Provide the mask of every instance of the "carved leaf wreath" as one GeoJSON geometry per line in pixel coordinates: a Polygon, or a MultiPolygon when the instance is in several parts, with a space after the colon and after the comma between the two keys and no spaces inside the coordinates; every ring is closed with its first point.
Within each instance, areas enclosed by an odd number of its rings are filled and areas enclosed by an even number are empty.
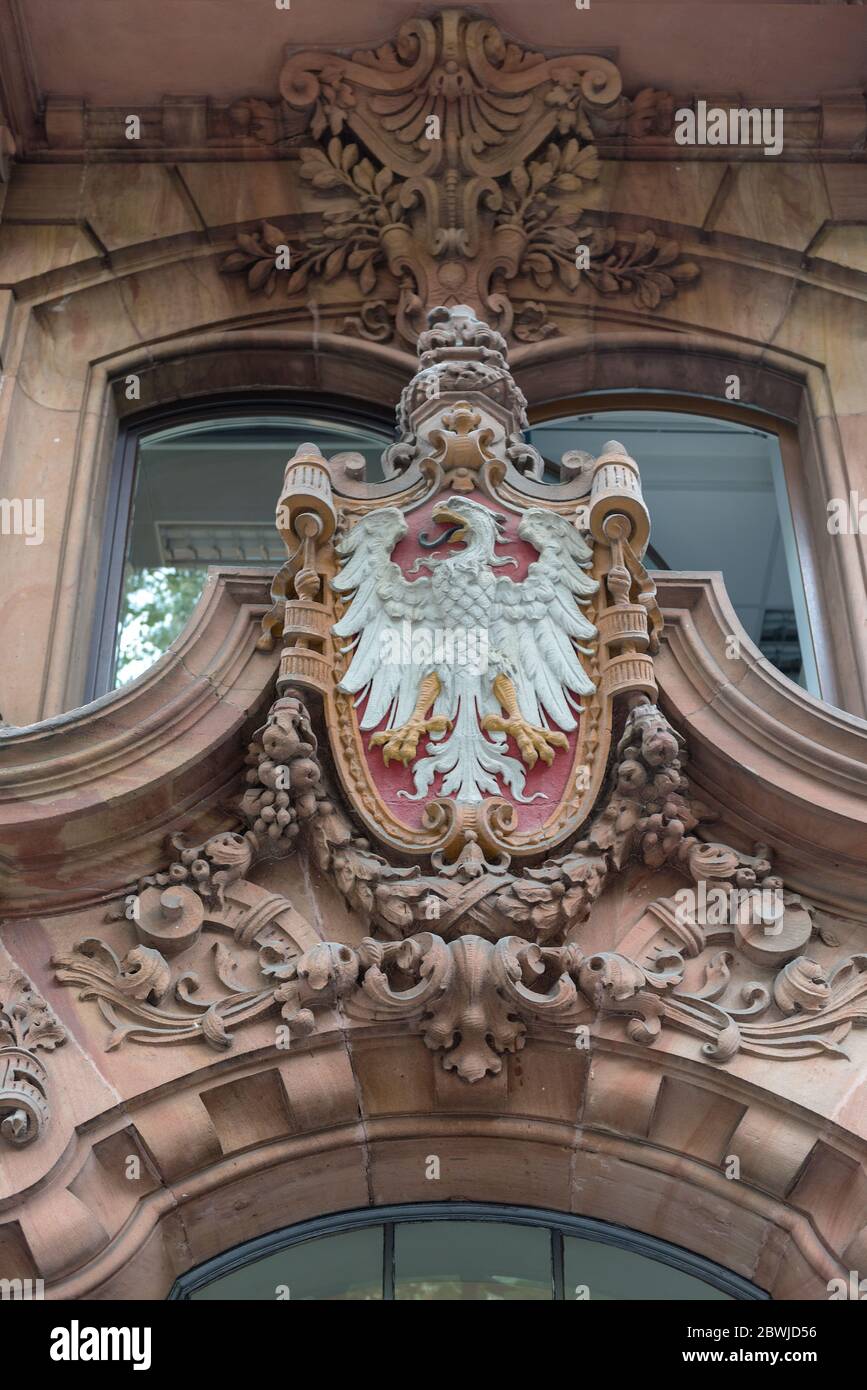
{"type": "MultiPolygon", "coordinates": [[[[639,307],[652,311],[700,274],[694,262],[679,262],[680,243],[646,230],[631,237],[607,228],[581,227],[584,208],[562,209],[556,196],[578,193],[598,177],[600,165],[596,147],[572,136],[561,143],[549,142],[542,158],[515,168],[499,182],[503,195],[492,228],[517,227],[527,239],[518,274],[531,278],[541,291],[550,289],[556,277],[567,290],[576,291],[583,275],[600,294],[632,293],[639,307]],[[587,246],[589,265],[576,265],[577,246],[587,246]]],[[[319,191],[351,197],[357,206],[324,212],[322,230],[309,238],[291,264],[285,290],[289,297],[302,293],[313,276],[330,284],[346,272],[356,277],[360,294],[367,302],[360,318],[347,319],[344,330],[383,340],[390,335],[395,306],[384,298],[370,302],[377,287],[378,272],[387,262],[382,236],[387,227],[410,225],[408,208],[401,197],[405,181],[364,154],[357,142],[347,144],[334,134],[325,150],[315,147],[301,151],[301,177],[319,191]]],[[[221,263],[222,273],[245,273],[249,290],[272,296],[277,286],[279,248],[286,246],[286,233],[264,220],[256,231],[238,233],[236,247],[221,263]]],[[[530,302],[519,308],[514,331],[517,338],[532,341],[555,334],[542,304],[530,302]]],[[[593,136],[588,124],[578,121],[579,134],[593,136]]],[[[497,289],[506,288],[500,271],[497,289]]],[[[411,287],[402,283],[402,294],[411,293],[411,287]]]]}

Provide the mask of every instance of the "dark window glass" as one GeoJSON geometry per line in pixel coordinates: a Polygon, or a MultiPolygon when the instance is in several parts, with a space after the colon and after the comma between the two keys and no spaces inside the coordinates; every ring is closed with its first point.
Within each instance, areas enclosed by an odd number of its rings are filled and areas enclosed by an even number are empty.
{"type": "Polygon", "coordinates": [[[209,565],[278,567],[286,556],[273,522],[286,463],[303,441],[314,441],[326,456],[349,451],[364,454],[370,478],[379,476],[379,456],[391,437],[387,433],[321,419],[248,416],[212,419],[149,434],[140,440],[125,559],[115,653],[113,686],[125,684],[144,672],[164,652],[185,626],[202,592],[209,565]]]}
{"type": "Polygon", "coordinates": [[[658,1299],[668,1301],[693,1300],[732,1300],[732,1295],[714,1287],[693,1275],[635,1252],[599,1242],[568,1236],[564,1240],[564,1296],[566,1300],[609,1301],[628,1301],[658,1299]]]}
{"type": "Polygon", "coordinates": [[[395,1300],[499,1301],[504,1300],[544,1301],[553,1298],[553,1285],[550,1232],[542,1227],[512,1225],[505,1222],[434,1221],[398,1224],[395,1229],[395,1300]]]}
{"type": "Polygon", "coordinates": [[[532,427],[530,440],[550,463],[546,476],[557,482],[559,460],[567,450],[583,450],[597,457],[607,440],[618,439],[639,465],[644,495],[651,514],[651,547],[646,557],[647,567],[680,571],[722,571],[730,600],[745,631],[769,661],[786,675],[818,696],[820,691],[800,564],[778,440],[770,433],[741,423],[662,410],[617,410],[562,418],[532,427]]]}
{"type": "Polygon", "coordinates": [[[171,1298],[280,1301],[285,1300],[497,1301],[724,1300],[765,1298],[763,1292],[743,1279],[690,1252],[609,1224],[534,1209],[469,1203],[429,1204],[388,1207],[324,1217],[260,1238],[182,1276],[171,1298]]]}
{"type": "Polygon", "coordinates": [[[382,1299],[383,1241],[383,1226],[372,1225],[300,1242],[247,1264],[193,1291],[191,1298],[211,1300],[365,1301],[382,1299]]]}

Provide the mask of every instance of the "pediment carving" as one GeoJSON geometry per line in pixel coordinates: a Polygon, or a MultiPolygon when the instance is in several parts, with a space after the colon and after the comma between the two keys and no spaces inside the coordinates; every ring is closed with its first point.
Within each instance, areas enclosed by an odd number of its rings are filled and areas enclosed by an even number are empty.
{"type": "Polygon", "coordinates": [[[236,127],[267,146],[280,147],[302,112],[314,143],[300,147],[300,176],[323,201],[321,229],[292,245],[290,266],[280,260],[289,235],[269,222],[238,236],[237,247],[223,260],[223,272],[244,274],[252,293],[306,296],[310,283],[352,277],[362,305],[342,329],[380,342],[396,336],[411,343],[422,329],[427,306],[465,301],[501,330],[522,341],[538,341],[558,332],[543,301],[546,293],[573,293],[585,279],[600,295],[628,297],[649,312],[699,276],[698,266],[682,258],[679,243],[650,229],[617,228],[587,211],[588,193],[600,175],[597,139],[631,142],[671,129],[671,95],[649,88],[627,98],[615,63],[598,54],[546,56],[507,41],[493,22],[456,9],[403,23],[394,42],[350,55],[309,52],[289,54],[279,76],[280,102],[245,99],[232,109],[236,127]]]}
{"type": "Polygon", "coordinates": [[[520,875],[487,858],[473,834],[452,864],[434,854],[429,870],[391,864],[358,836],[328,787],[307,710],[296,692],[278,698],[261,739],[251,747],[251,785],[241,804],[243,831],[225,832],[187,849],[165,870],[144,879],[112,916],[127,944],[123,954],[105,941],[91,938],[53,960],[58,981],[78,987],[82,999],[96,998],[111,1029],[105,1044],[202,1041],[215,1050],[229,1049],[238,1027],[273,1014],[278,1048],[302,1043],[334,1009],[359,1024],[396,1020],[417,1028],[428,1047],[469,1083],[501,1071],[503,1053],[517,1051],[537,1029],[588,1047],[593,1018],[620,1018],[630,1041],[651,1047],[668,1028],[700,1040],[703,1057],[722,1065],[739,1053],[780,1061],[846,1054],[842,1045],[851,1028],[867,1025],[867,953],[823,963],[814,957],[837,944],[826,928],[814,922],[811,909],[773,874],[764,846],[751,856],[693,834],[713,813],[693,801],[680,767],[680,743],[662,716],[648,702],[635,705],[623,734],[610,790],[587,836],[556,858],[520,875]],[[637,860],[652,868],[675,867],[687,883],[741,903],[756,891],[779,894],[782,918],[768,929],[748,916],[703,924],[678,914],[670,897],[650,906],[657,930],[642,957],[582,948],[580,930],[608,881],[637,860]],[[307,853],[375,932],[358,946],[319,940],[286,899],[253,885],[246,876],[257,861],[287,853],[307,853]]]}

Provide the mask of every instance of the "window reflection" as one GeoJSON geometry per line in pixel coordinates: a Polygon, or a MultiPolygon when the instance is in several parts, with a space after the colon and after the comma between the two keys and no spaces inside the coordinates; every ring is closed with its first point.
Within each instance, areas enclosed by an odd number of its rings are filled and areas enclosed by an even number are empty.
{"type": "Polygon", "coordinates": [[[732,1296],[707,1284],[693,1275],[649,1257],[605,1243],[568,1236],[564,1238],[564,1296],[566,1300],[611,1301],[662,1300],[666,1301],[697,1300],[731,1300],[732,1296]]]}
{"type": "Polygon", "coordinates": [[[551,1301],[553,1292],[550,1234],[545,1228],[492,1222],[432,1221],[397,1225],[395,1229],[395,1300],[507,1301],[551,1301]]]}
{"type": "Polygon", "coordinates": [[[723,1300],[765,1298],[764,1292],[735,1274],[677,1247],[604,1223],[529,1208],[488,1206],[476,1203],[430,1203],[408,1208],[388,1207],[321,1218],[254,1241],[182,1276],[171,1297],[184,1299],[294,1301],[542,1301],[723,1300]]]}
{"type": "Polygon", "coordinates": [[[279,496],[286,463],[301,442],[314,441],[326,456],[351,451],[364,455],[370,477],[379,476],[379,458],[390,437],[388,433],[323,419],[250,415],[189,423],[145,436],[139,444],[131,516],[125,557],[115,655],[114,686],[125,684],[147,670],[181,633],[202,593],[209,565],[279,567],[286,555],[274,523],[275,502],[279,496]]]}
{"type": "Polygon", "coordinates": [[[366,1301],[382,1299],[383,1227],[377,1224],[301,1242],[252,1262],[194,1291],[191,1297],[197,1300],[332,1301],[366,1301]]]}
{"type": "Polygon", "coordinates": [[[565,452],[579,449],[598,457],[607,439],[618,438],[639,464],[643,491],[652,519],[651,545],[645,560],[649,567],[683,571],[722,571],[730,600],[747,634],[771,664],[817,696],[820,692],[801,567],[778,437],[751,424],[660,409],[623,409],[569,416],[532,426],[529,438],[549,462],[548,481],[559,482],[559,460],[565,452]]]}

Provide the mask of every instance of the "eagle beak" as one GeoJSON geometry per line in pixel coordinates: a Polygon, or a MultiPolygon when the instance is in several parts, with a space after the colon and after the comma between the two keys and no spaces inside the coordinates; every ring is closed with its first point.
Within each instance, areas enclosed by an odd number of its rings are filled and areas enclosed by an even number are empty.
{"type": "Polygon", "coordinates": [[[423,535],[419,535],[419,543],[427,549],[454,540],[463,541],[466,536],[466,523],[464,518],[450,508],[447,502],[442,501],[435,506],[432,513],[432,520],[438,524],[448,525],[447,531],[434,538],[423,535]]]}

